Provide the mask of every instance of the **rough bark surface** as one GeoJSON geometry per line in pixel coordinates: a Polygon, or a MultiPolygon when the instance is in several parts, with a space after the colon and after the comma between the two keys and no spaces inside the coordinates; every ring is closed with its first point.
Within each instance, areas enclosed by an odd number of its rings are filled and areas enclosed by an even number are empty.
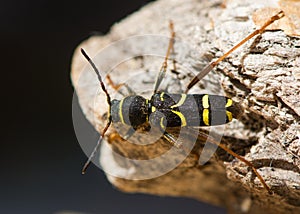
{"type": "MultiPolygon", "coordinates": [[[[100,157],[101,164],[111,183],[122,191],[147,193],[156,195],[190,197],[216,205],[226,207],[229,213],[300,213],[300,39],[295,35],[288,35],[283,30],[285,23],[274,30],[269,30],[249,41],[230,56],[195,86],[190,93],[226,94],[242,105],[245,112],[240,120],[236,120],[225,126],[223,138],[230,148],[253,163],[275,194],[269,195],[249,167],[218,149],[214,156],[204,165],[198,166],[198,158],[203,148],[203,140],[195,134],[195,129],[182,131],[183,136],[187,136],[187,142],[192,142],[191,136],[197,137],[197,143],[187,158],[180,159],[183,154],[181,152],[168,158],[167,163],[161,160],[154,163],[124,162],[124,157],[136,160],[150,160],[167,152],[172,146],[162,139],[146,145],[152,135],[140,136],[135,139],[135,144],[124,141],[117,133],[115,127],[111,127],[104,142],[100,157]],[[167,170],[163,167],[174,164],[178,165],[171,170],[167,170]]],[[[79,48],[84,48],[94,60],[104,75],[108,72],[115,84],[126,83],[137,92],[148,98],[151,96],[155,78],[160,68],[163,58],[146,55],[128,60],[130,56],[152,52],[163,57],[169,40],[164,36],[169,36],[168,21],[174,21],[176,36],[175,51],[172,55],[178,62],[177,70],[180,74],[169,73],[161,88],[167,88],[169,92],[181,92],[195,73],[199,72],[205,63],[221,55],[256,28],[252,18],[254,11],[268,7],[284,9],[282,1],[280,5],[272,1],[233,0],[229,1],[162,0],[150,4],[113,26],[109,34],[102,36],[94,36],[82,43],[74,53],[71,76],[82,109],[87,118],[100,132],[105,125],[108,107],[104,96],[100,89],[95,75],[79,52],[79,48]],[[119,43],[112,43],[130,36],[152,34],[162,35],[146,40],[137,38],[119,43]]],[[[120,99],[120,95],[108,85],[112,97],[120,99]]],[[[126,94],[126,90],[121,88],[121,93],[126,94]]],[[[293,32],[300,32],[297,27],[293,32]]],[[[179,130],[170,130],[174,133],[179,130]]]]}

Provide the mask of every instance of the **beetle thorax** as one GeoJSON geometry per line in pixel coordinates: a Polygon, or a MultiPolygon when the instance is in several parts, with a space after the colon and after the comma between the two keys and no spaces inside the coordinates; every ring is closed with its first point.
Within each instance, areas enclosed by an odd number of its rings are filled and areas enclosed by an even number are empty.
{"type": "Polygon", "coordinates": [[[121,100],[112,100],[111,110],[111,114],[113,122],[121,122],[121,123],[129,125],[133,127],[136,127],[146,122],[149,114],[148,111],[148,100],[147,100],[141,96],[137,96],[136,95],[132,96],[128,96],[124,98],[121,100]]]}

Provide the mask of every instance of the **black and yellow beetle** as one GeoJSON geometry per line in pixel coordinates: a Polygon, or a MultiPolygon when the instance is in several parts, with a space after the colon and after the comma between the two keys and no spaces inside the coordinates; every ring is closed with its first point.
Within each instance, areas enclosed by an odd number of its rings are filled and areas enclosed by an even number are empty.
{"type": "MultiPolygon", "coordinates": [[[[102,89],[106,95],[109,108],[108,113],[108,121],[92,153],[83,168],[82,173],[84,174],[92,159],[97,151],[102,140],[107,130],[112,122],[119,122],[131,126],[133,131],[146,124],[150,126],[158,127],[163,131],[163,135],[167,140],[176,145],[173,136],[166,132],[166,128],[173,127],[188,127],[211,126],[224,124],[230,122],[234,118],[239,118],[243,112],[242,108],[230,98],[216,95],[200,94],[187,94],[188,90],[192,87],[208,73],[220,62],[235,50],[247,41],[256,35],[262,33],[266,27],[284,16],[283,10],[270,18],[261,28],[256,30],[236,45],[217,60],[212,62],[203,69],[198,75],[193,78],[187,87],[185,93],[181,94],[171,94],[157,91],[165,75],[167,67],[167,63],[171,50],[172,52],[175,33],[174,32],[172,23],[170,23],[171,37],[166,56],[156,81],[153,94],[150,99],[137,95],[127,96],[120,100],[111,100],[110,96],[106,89],[99,72],[96,66],[83,49],[80,49],[82,53],[92,66],[97,75],[102,89]]],[[[270,189],[256,169],[251,163],[228,148],[224,144],[219,144],[206,134],[200,133],[210,141],[216,144],[227,152],[250,166],[265,188],[270,193],[270,189]]]]}
{"type": "Polygon", "coordinates": [[[144,97],[136,95],[128,96],[120,100],[112,100],[111,110],[112,122],[120,122],[131,126],[135,129],[147,122],[152,126],[160,127],[163,131],[168,127],[183,127],[188,126],[192,127],[221,125],[230,122],[234,118],[238,118],[242,113],[242,109],[238,104],[233,102],[232,99],[223,96],[203,94],[170,94],[162,92],[159,92],[152,95],[151,99],[145,99],[144,97]]]}

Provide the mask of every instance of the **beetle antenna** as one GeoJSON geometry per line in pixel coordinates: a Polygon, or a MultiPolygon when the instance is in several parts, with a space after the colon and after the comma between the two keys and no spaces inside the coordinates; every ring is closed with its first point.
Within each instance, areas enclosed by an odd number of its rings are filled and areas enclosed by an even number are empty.
{"type": "Polygon", "coordinates": [[[92,159],[95,155],[99,149],[100,146],[106,132],[111,124],[112,120],[112,118],[110,114],[111,110],[111,99],[109,94],[102,80],[102,78],[98,69],[94,63],[84,50],[85,49],[81,49],[81,52],[83,55],[88,61],[94,70],[97,76],[100,83],[100,85],[105,94],[106,94],[108,106],[109,106],[109,111],[108,109],[109,114],[107,123],[101,134],[95,147],[93,151],[84,165],[82,169],[82,174],[85,174],[86,171],[91,162],[92,159]]]}

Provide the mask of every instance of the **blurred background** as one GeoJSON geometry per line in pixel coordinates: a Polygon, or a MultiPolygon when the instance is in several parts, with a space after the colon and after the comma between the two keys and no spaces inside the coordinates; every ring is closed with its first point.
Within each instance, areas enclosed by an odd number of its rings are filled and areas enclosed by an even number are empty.
{"type": "MultiPolygon", "coordinates": [[[[145,0],[76,1],[32,0],[28,1],[12,0],[10,1],[1,1],[0,5],[1,83],[2,98],[1,107],[1,142],[0,163],[1,167],[0,186],[0,213],[10,214],[25,213],[62,213],[62,211],[73,211],[77,213],[120,213],[127,214],[154,213],[226,213],[221,208],[213,207],[191,199],[162,197],[139,194],[127,194],[120,192],[112,187],[101,170],[93,166],[89,170],[85,176],[81,176],[81,169],[86,158],[78,143],[73,129],[72,118],[72,102],[73,90],[70,80],[70,65],[73,51],[79,43],[95,32],[106,34],[111,25],[120,20],[149,2],[145,0]]],[[[94,141],[97,137],[97,132],[84,120],[86,126],[90,126],[90,138],[94,141]]]]}

